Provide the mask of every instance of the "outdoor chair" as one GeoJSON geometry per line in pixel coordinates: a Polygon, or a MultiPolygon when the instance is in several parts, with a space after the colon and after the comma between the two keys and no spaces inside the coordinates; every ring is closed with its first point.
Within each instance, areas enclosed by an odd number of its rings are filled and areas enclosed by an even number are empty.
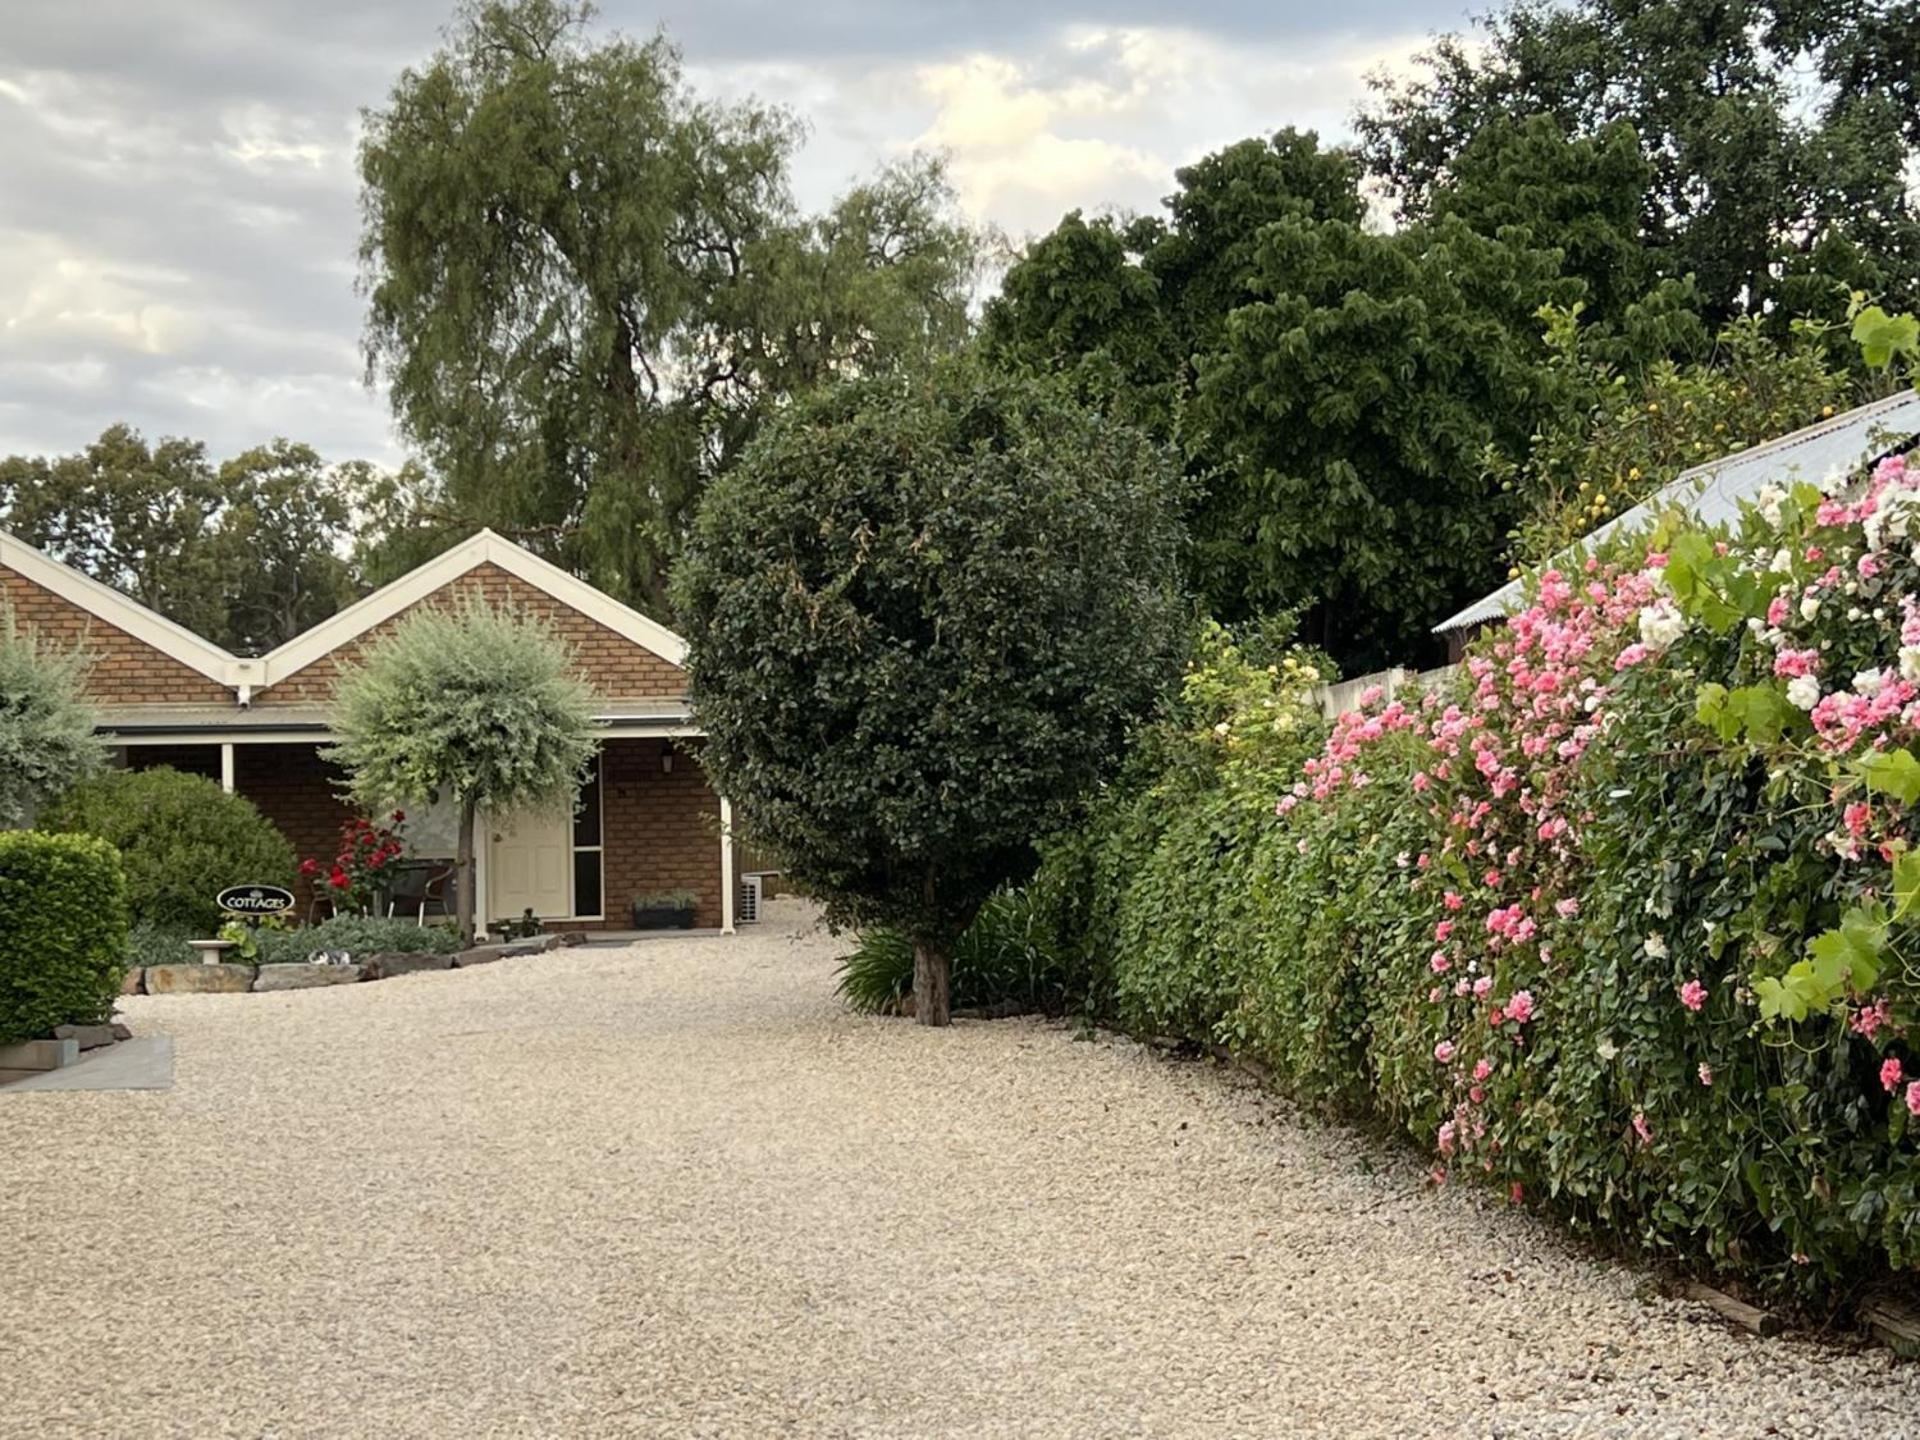
{"type": "Polygon", "coordinates": [[[457,874],[455,866],[438,864],[410,864],[398,867],[388,883],[386,913],[388,917],[411,916],[423,927],[429,915],[450,917],[455,910],[457,874]]]}

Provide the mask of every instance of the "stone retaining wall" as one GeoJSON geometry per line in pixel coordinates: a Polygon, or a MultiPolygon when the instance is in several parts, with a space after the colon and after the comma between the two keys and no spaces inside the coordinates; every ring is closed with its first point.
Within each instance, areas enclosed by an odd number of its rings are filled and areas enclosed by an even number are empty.
{"type": "Polygon", "coordinates": [[[577,941],[559,934],[549,934],[450,953],[393,952],[369,955],[356,962],[344,964],[293,963],[264,965],[188,963],[150,966],[129,971],[121,993],[158,995],[263,992],[312,988],[376,980],[425,971],[473,967],[507,958],[543,953],[577,941]]]}

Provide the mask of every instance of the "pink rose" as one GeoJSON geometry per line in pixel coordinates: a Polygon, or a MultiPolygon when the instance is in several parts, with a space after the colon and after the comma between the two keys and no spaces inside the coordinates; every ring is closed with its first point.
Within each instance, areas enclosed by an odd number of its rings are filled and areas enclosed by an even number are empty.
{"type": "Polygon", "coordinates": [[[1450,1063],[1455,1053],[1455,1047],[1451,1041],[1443,1040],[1436,1045],[1433,1052],[1434,1061],[1443,1064],[1450,1063]]]}
{"type": "Polygon", "coordinates": [[[1884,1061],[1880,1071],[1880,1080],[1885,1091],[1891,1095],[1903,1079],[1903,1066],[1897,1058],[1890,1057],[1884,1061]]]}
{"type": "Polygon", "coordinates": [[[1706,987],[1696,978],[1686,982],[1679,990],[1679,999],[1684,1006],[1691,1011],[1698,1012],[1704,1007],[1707,997],[1706,987]]]}

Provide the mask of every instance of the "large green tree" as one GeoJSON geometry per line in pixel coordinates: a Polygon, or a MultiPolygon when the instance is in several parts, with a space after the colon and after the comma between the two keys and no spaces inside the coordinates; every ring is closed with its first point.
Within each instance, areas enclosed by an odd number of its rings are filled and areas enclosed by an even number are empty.
{"type": "Polygon", "coordinates": [[[1906,179],[1920,131],[1900,93],[1910,93],[1920,20],[1908,3],[1831,4],[1823,0],[1572,0],[1519,0],[1478,19],[1478,35],[1446,35],[1431,46],[1412,73],[1381,74],[1358,122],[1369,167],[1397,199],[1404,219],[1428,215],[1459,164],[1488,129],[1514,119],[1548,115],[1567,136],[1601,141],[1617,122],[1632,126],[1652,174],[1639,231],[1666,276],[1696,276],[1708,323],[1776,309],[1838,314],[1848,285],[1911,300],[1920,281],[1920,225],[1906,179]]]}
{"type": "Polygon", "coordinates": [[[949,194],[937,164],[903,161],[851,191],[822,216],[802,215],[789,192],[789,169],[801,127],[785,112],[751,103],[718,104],[690,92],[671,44],[589,36],[589,9],[555,0],[492,0],[461,11],[448,44],[424,68],[403,73],[384,107],[368,114],[360,158],[365,218],[362,246],[370,370],[386,381],[399,423],[441,477],[445,504],[465,522],[493,525],[623,598],[657,610],[690,507],[708,481],[731,465],[769,410],[822,381],[908,364],[963,337],[975,242],[950,216],[949,194]]]}
{"type": "Polygon", "coordinates": [[[1513,512],[1512,502],[1487,475],[1486,453],[1520,454],[1554,399],[1533,314],[1543,304],[1578,292],[1559,272],[1557,254],[1479,235],[1455,218],[1392,235],[1372,234],[1345,223],[1280,223],[1264,231],[1250,278],[1257,298],[1231,312],[1222,345],[1204,360],[1202,396],[1211,429],[1231,466],[1243,533],[1253,562],[1248,595],[1257,608],[1278,609],[1312,599],[1308,634],[1351,666],[1372,668],[1416,655],[1431,624],[1459,601],[1488,586],[1513,512]]]}
{"type": "Polygon", "coordinates": [[[62,456],[16,456],[0,461],[0,501],[5,507],[4,525],[21,539],[217,642],[225,623],[218,566],[210,540],[221,496],[202,442],[167,438],[152,446],[132,427],[115,423],[80,453],[62,456]]]}
{"type": "Polygon", "coordinates": [[[353,599],[361,588],[349,555],[351,539],[364,528],[354,513],[354,496],[375,486],[382,473],[363,463],[329,467],[310,446],[279,439],[213,465],[200,441],[172,438],[151,443],[125,424],[115,424],[81,452],[63,456],[16,456],[0,459],[0,523],[27,542],[236,653],[260,654],[294,637],[353,599]]]}
{"type": "Polygon", "coordinates": [[[916,378],[854,382],[796,406],[765,430],[742,464],[710,489],[676,578],[694,700],[708,736],[706,763],[745,829],[774,850],[836,923],[892,925],[914,941],[916,1014],[927,1025],[947,1022],[951,947],[992,891],[1031,872],[1034,840],[1058,828],[1115,761],[1127,730],[1175,675],[1186,614],[1177,581],[1177,474],[1166,455],[1139,432],[1077,407],[1048,382],[998,376],[958,362],[916,378]]]}

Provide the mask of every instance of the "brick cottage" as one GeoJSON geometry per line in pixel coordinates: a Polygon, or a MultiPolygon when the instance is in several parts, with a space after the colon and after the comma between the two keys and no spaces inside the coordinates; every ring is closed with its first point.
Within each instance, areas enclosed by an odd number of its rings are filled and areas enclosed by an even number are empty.
{"type": "MultiPolygon", "coordinates": [[[[319,753],[331,738],[329,704],[339,669],[417,605],[443,606],[470,592],[542,617],[566,640],[595,696],[603,741],[572,816],[480,817],[475,913],[484,918],[534,914],[559,929],[624,930],[636,896],[686,890],[697,896],[696,926],[732,932],[735,888],[729,805],[712,789],[700,764],[700,734],[687,703],[682,640],[664,627],[489,530],[475,536],[262,657],[240,658],[0,530],[0,593],[18,625],[89,656],[88,684],[119,762],[133,768],[165,765],[206,775],[254,802],[304,856],[331,857],[350,809],[341,797],[342,773],[319,753]]],[[[424,857],[452,856],[450,806],[410,816],[411,848],[424,857]]],[[[303,881],[299,913],[311,913],[315,898],[303,881]]]]}

